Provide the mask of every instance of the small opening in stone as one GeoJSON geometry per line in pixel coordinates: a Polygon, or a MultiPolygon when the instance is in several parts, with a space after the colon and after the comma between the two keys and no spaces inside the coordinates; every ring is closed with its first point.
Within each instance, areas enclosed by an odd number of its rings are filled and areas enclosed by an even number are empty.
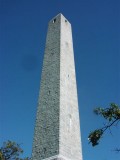
{"type": "Polygon", "coordinates": [[[50,90],[48,92],[50,95],[50,90]]]}
{"type": "Polygon", "coordinates": [[[44,154],[46,152],[46,148],[44,148],[44,154]]]}
{"type": "Polygon", "coordinates": [[[67,22],[66,18],[65,21],[66,22],[67,22]]]}
{"type": "Polygon", "coordinates": [[[65,42],[65,43],[68,48],[68,42],[65,42]]]}
{"type": "Polygon", "coordinates": [[[69,116],[69,120],[68,127],[68,132],[71,132],[72,122],[72,118],[71,114],[67,115],[69,116]]]}
{"type": "Polygon", "coordinates": [[[69,79],[69,75],[68,73],[68,77],[69,79]]]}
{"type": "Polygon", "coordinates": [[[53,22],[54,24],[56,21],[56,19],[54,19],[53,22]]]}
{"type": "Polygon", "coordinates": [[[72,117],[70,113],[69,116],[70,120],[72,117]]]}
{"type": "Polygon", "coordinates": [[[46,129],[46,121],[44,121],[43,128],[46,129]]]}

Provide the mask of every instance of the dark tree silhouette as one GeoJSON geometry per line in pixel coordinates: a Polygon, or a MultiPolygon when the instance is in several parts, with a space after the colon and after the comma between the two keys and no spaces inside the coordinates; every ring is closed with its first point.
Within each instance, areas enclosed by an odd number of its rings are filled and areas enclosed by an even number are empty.
{"type": "MultiPolygon", "coordinates": [[[[94,146],[98,145],[101,138],[105,132],[109,129],[111,129],[111,127],[118,125],[118,124],[120,121],[120,108],[117,104],[113,103],[111,103],[109,107],[104,109],[105,108],[100,108],[100,107],[95,109],[94,112],[97,115],[99,115],[103,117],[106,121],[105,125],[102,127],[91,132],[90,133],[88,137],[89,143],[93,144],[91,145],[94,146]]],[[[120,150],[120,148],[116,148],[115,151],[119,152],[120,150]]]]}
{"type": "Polygon", "coordinates": [[[29,160],[31,159],[27,157],[25,158],[20,158],[20,156],[23,152],[23,151],[20,146],[20,145],[15,142],[10,141],[9,139],[8,141],[3,143],[3,145],[0,149],[0,160],[29,160]]]}

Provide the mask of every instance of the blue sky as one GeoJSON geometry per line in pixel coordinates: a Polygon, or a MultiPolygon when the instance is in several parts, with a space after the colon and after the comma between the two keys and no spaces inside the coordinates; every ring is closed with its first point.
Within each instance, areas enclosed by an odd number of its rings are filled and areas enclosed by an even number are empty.
{"type": "Polygon", "coordinates": [[[89,145],[87,139],[89,132],[102,126],[104,122],[102,118],[100,118],[93,114],[93,109],[97,106],[107,107],[110,102],[114,102],[120,105],[120,10],[120,0],[50,0],[0,0],[0,15],[1,19],[0,48],[0,144],[8,139],[20,143],[24,150],[24,156],[31,156],[32,144],[38,96],[39,92],[40,80],[42,65],[47,29],[48,21],[61,12],[70,22],[72,24],[74,48],[76,67],[78,94],[80,110],[81,130],[82,136],[83,160],[118,160],[120,155],[115,153],[112,151],[115,147],[120,146],[120,141],[119,137],[120,133],[120,127],[114,127],[110,136],[109,132],[105,134],[100,144],[94,148],[89,145]]]}

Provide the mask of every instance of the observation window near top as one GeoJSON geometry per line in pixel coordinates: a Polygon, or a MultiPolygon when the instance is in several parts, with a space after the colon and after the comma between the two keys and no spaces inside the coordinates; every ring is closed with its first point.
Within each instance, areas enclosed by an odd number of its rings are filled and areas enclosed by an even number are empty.
{"type": "Polygon", "coordinates": [[[55,23],[56,22],[56,18],[51,22],[55,23]]]}

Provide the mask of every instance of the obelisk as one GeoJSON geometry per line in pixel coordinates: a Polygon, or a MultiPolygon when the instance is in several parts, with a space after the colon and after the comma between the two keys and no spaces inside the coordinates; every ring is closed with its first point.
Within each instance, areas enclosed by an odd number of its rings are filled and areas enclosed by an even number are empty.
{"type": "Polygon", "coordinates": [[[82,160],[81,136],[80,131],[79,112],[77,92],[76,79],[75,70],[74,57],[72,37],[71,25],[67,19],[61,14],[59,14],[50,21],[48,27],[44,57],[40,87],[40,93],[38,102],[38,106],[35,127],[32,155],[32,160],[82,160]]]}

